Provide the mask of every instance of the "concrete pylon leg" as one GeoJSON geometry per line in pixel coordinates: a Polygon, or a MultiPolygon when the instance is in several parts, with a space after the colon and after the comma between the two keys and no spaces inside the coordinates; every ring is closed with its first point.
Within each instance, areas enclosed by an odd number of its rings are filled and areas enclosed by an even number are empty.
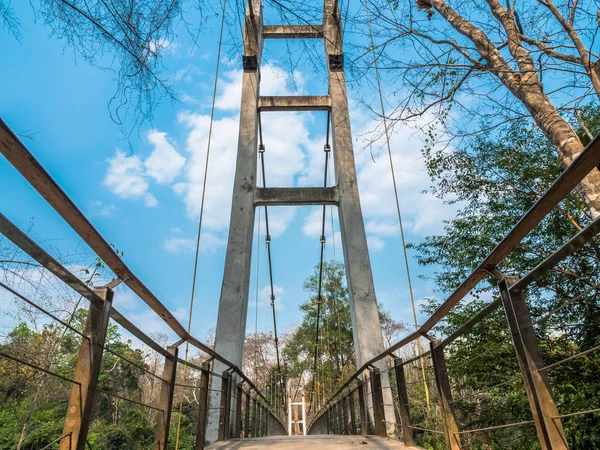
{"type": "MultiPolygon", "coordinates": [[[[339,205],[338,209],[354,337],[357,367],[384,351],[384,346],[379,317],[364,224],[359,197],[350,123],[345,79],[343,67],[343,53],[339,9],[335,7],[336,0],[325,0],[323,23],[325,50],[328,58],[329,76],[329,93],[331,101],[331,119],[335,172],[339,193],[339,205]]],[[[395,417],[386,360],[380,360],[375,365],[380,371],[387,433],[389,437],[396,436],[395,417]]]]}
{"type": "MultiPolygon", "coordinates": [[[[258,123],[259,71],[262,48],[262,24],[261,1],[250,2],[254,9],[253,15],[247,7],[244,31],[244,64],[238,146],[229,233],[224,272],[218,315],[215,340],[215,351],[238,367],[242,367],[243,351],[246,328],[253,236],[255,216],[254,197],[254,190],[256,186],[257,159],[258,123]]],[[[218,440],[219,414],[221,379],[212,376],[211,385],[210,406],[207,423],[206,438],[209,443],[218,440]]],[[[213,372],[220,373],[229,368],[216,361],[213,372]]],[[[235,402],[231,409],[235,413],[235,402]]]]}

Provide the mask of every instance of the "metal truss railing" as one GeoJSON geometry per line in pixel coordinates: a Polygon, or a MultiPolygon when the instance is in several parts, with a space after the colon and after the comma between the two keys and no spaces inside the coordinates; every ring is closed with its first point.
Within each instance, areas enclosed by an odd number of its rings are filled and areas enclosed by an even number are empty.
{"type": "MultiPolygon", "coordinates": [[[[556,337],[569,336],[573,329],[581,329],[585,324],[562,324],[557,315],[575,307],[598,290],[598,285],[590,285],[580,294],[534,314],[527,300],[527,289],[538,283],[538,289],[544,289],[542,278],[558,265],[591,243],[600,230],[600,217],[594,220],[527,274],[519,278],[502,274],[497,267],[546,216],[565,199],[590,171],[596,170],[600,161],[600,139],[596,137],[493,250],[424,323],[420,328],[365,363],[324,403],[310,421],[309,434],[372,434],[399,438],[407,445],[435,440],[453,450],[472,446],[476,439],[490,438],[493,433],[505,433],[505,443],[496,448],[510,448],[508,440],[517,441],[527,434],[538,440],[542,449],[568,449],[568,441],[562,421],[578,416],[597,415],[600,411],[598,405],[560,413],[553,395],[551,371],[583,358],[588,358],[600,349],[597,335],[595,341],[557,360],[545,361],[544,349],[556,337]],[[431,330],[486,277],[491,275],[498,280],[499,295],[444,339],[437,340],[430,336],[431,330]],[[493,404],[508,391],[514,393],[522,415],[510,421],[484,426],[477,425],[490,420],[478,420],[477,413],[487,402],[493,404]],[[499,330],[495,340],[472,344],[471,333],[482,327],[494,327],[499,330]],[[475,367],[486,372],[488,382],[477,385],[465,370],[475,367]],[[420,354],[412,347],[419,339],[428,342],[430,351],[420,354]],[[392,388],[394,405],[384,405],[382,391],[392,388]],[[555,330],[544,338],[538,330],[554,320],[555,330]],[[386,370],[391,372],[391,387],[381,386],[381,373],[386,370]],[[432,384],[433,397],[426,400],[423,383],[432,384]],[[495,364],[504,368],[506,372],[494,371],[495,364]],[[425,361],[427,368],[422,370],[420,361],[425,361]]],[[[497,407],[518,410],[517,406],[498,403],[497,407]]]]}

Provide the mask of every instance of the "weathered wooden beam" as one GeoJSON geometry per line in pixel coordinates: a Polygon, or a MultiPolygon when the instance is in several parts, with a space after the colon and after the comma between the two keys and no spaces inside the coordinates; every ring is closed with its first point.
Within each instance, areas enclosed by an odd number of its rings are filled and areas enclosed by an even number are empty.
{"type": "Polygon", "coordinates": [[[203,450],[205,446],[206,436],[206,421],[208,414],[208,388],[210,363],[205,361],[202,365],[201,376],[198,388],[199,388],[199,409],[197,426],[196,430],[194,450],[203,450]]]}
{"type": "Polygon", "coordinates": [[[439,346],[439,341],[430,342],[431,350],[431,354],[437,389],[439,397],[439,403],[442,410],[442,415],[446,445],[448,450],[460,450],[461,446],[458,431],[458,426],[456,421],[454,404],[443,347],[439,346]]]}
{"type": "Polygon", "coordinates": [[[101,306],[91,302],[84,332],[86,338],[82,339],[73,380],[77,383],[72,387],[63,430],[63,435],[71,434],[71,440],[61,440],[60,450],[86,450],[87,438],[90,426],[105,342],[113,296],[112,290],[105,288],[95,288],[94,293],[103,302],[101,306]]]}
{"type": "Polygon", "coordinates": [[[398,358],[394,358],[394,364],[399,402],[399,408],[403,441],[406,446],[414,446],[414,442],[412,432],[410,428],[410,422],[409,403],[406,385],[406,381],[403,363],[402,359],[398,358]]]}
{"type": "Polygon", "coordinates": [[[545,373],[538,370],[544,367],[544,363],[526,301],[523,290],[509,290],[509,284],[513,285],[518,281],[518,277],[507,277],[499,283],[500,292],[522,376],[539,440],[542,450],[568,450],[565,434],[553,396],[550,383],[545,373]]]}
{"type": "Polygon", "coordinates": [[[166,450],[168,447],[168,443],[174,392],[176,379],[178,346],[168,346],[167,351],[171,357],[165,359],[163,369],[162,384],[160,393],[159,408],[161,412],[158,417],[156,426],[155,437],[155,441],[158,445],[158,450],[166,450]]]}

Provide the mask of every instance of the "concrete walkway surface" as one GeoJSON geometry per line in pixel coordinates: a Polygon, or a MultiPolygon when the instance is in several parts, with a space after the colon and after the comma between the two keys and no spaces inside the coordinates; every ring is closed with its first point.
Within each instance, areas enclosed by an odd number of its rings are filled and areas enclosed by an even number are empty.
{"type": "Polygon", "coordinates": [[[298,449],[307,450],[328,450],[333,449],[337,450],[346,449],[369,450],[416,450],[420,447],[408,447],[401,443],[395,440],[374,436],[347,436],[325,435],[311,435],[309,436],[279,436],[258,438],[240,439],[233,439],[229,441],[216,442],[208,446],[207,450],[256,450],[263,449],[286,450],[298,449]]]}

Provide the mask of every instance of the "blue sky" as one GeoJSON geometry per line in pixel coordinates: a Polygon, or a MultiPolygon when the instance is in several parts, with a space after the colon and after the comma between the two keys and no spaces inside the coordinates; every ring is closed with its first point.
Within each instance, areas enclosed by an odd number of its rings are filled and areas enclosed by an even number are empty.
{"type": "MultiPolygon", "coordinates": [[[[110,243],[123,252],[126,263],[176,315],[183,323],[187,323],[197,226],[217,47],[218,20],[213,19],[196,47],[182,29],[177,39],[164,44],[164,73],[181,101],[162,100],[151,123],[145,123],[127,144],[108,114],[107,104],[115,89],[113,72],[90,66],[54,37],[41,21],[35,22],[27,1],[13,4],[24,28],[22,43],[2,32],[3,69],[0,74],[0,114],[110,243]]],[[[242,60],[231,46],[222,58],[215,117],[192,333],[203,339],[216,320],[226,244],[236,148],[242,60]]],[[[410,324],[412,319],[388,162],[384,148],[371,157],[363,136],[378,125],[377,119],[351,98],[352,120],[361,196],[378,299],[393,318],[410,324]]],[[[302,320],[297,306],[307,298],[301,284],[319,261],[320,208],[270,208],[270,218],[279,328],[284,331],[302,320]]],[[[322,183],[325,113],[272,113],[263,115],[268,186],[317,186],[322,183]]],[[[398,129],[391,139],[408,242],[417,242],[442,230],[443,220],[453,217],[454,209],[421,192],[430,185],[420,154],[421,140],[414,127],[398,129]]],[[[35,238],[47,248],[69,253],[80,247],[82,242],[6,161],[0,157],[0,211],[24,230],[32,223],[35,238]]],[[[285,72],[285,43],[268,41],[263,63],[261,91],[264,95],[327,94],[326,81],[303,60],[291,83],[285,72]]],[[[257,280],[255,247],[247,332],[254,331],[256,314],[255,299],[258,290],[258,329],[272,329],[265,301],[266,273],[263,235],[259,241],[261,262],[257,280]]],[[[167,331],[165,325],[140,301],[122,287],[117,290],[114,304],[147,332],[167,331]]],[[[410,256],[417,301],[434,293],[432,284],[417,277],[428,273],[410,256]]],[[[342,259],[336,210],[332,237],[330,213],[328,209],[326,259],[335,257],[331,241],[336,240],[335,258],[342,259]]],[[[240,36],[228,35],[234,42],[240,36]]],[[[359,89],[352,96],[364,95],[359,89]]]]}

